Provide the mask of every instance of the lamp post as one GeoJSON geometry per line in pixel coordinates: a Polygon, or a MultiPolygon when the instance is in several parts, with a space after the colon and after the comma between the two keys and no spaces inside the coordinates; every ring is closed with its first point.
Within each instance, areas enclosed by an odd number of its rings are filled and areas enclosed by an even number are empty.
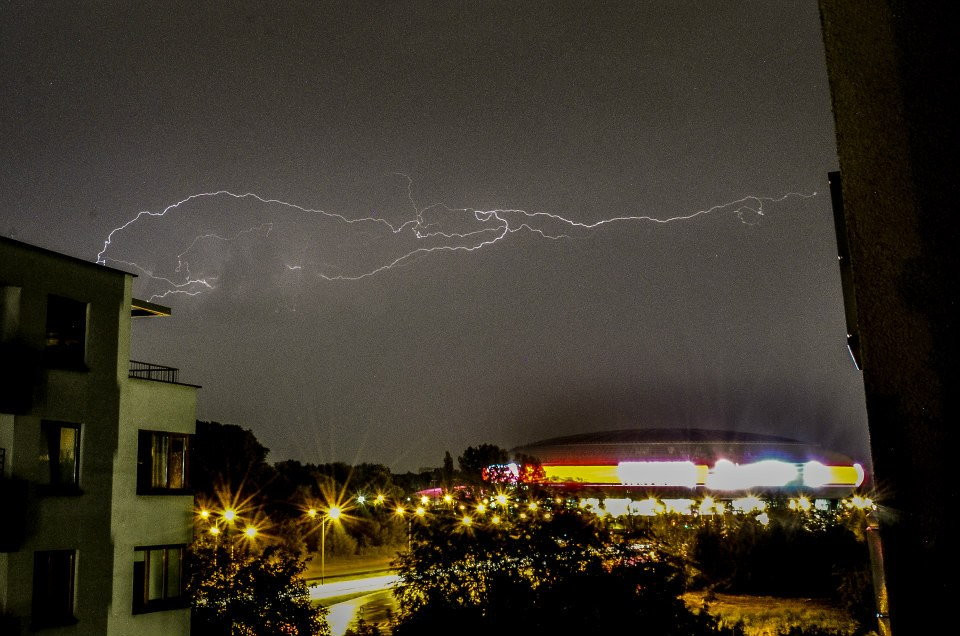
{"type": "Polygon", "coordinates": [[[338,506],[331,506],[321,518],[321,586],[325,580],[325,528],[327,520],[330,519],[335,520],[340,518],[342,511],[338,506]]]}

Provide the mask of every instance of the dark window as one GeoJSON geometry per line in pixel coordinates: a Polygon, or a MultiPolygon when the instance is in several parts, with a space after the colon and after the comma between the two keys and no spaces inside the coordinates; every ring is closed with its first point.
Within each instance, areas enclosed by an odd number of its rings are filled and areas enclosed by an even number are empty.
{"type": "Polygon", "coordinates": [[[41,445],[39,457],[41,474],[41,481],[53,490],[70,491],[78,491],[79,481],[80,453],[80,428],[79,424],[44,421],[41,425],[41,445]]]}
{"type": "Polygon", "coordinates": [[[138,459],[138,494],[170,494],[187,491],[189,487],[188,469],[189,465],[189,435],[185,434],[150,431],[140,431],[138,459]]]}
{"type": "Polygon", "coordinates": [[[75,623],[74,606],[76,552],[72,550],[35,551],[34,564],[32,609],[32,626],[37,627],[49,627],[75,623]]]}
{"type": "Polygon", "coordinates": [[[46,328],[45,360],[48,366],[63,368],[85,369],[85,344],[86,338],[87,304],[82,302],[54,295],[48,296],[46,328]]]}
{"type": "Polygon", "coordinates": [[[183,590],[184,575],[183,567],[185,545],[175,545],[171,546],[136,547],[134,558],[133,612],[138,613],[176,608],[186,606],[183,590]]]}

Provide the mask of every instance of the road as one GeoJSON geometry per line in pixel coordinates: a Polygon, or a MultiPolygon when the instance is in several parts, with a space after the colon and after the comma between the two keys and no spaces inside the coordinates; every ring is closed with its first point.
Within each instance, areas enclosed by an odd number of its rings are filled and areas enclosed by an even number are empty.
{"type": "MultiPolygon", "coordinates": [[[[368,623],[388,623],[392,615],[396,614],[398,607],[391,590],[399,579],[392,569],[384,569],[389,563],[367,558],[338,563],[332,568],[327,568],[324,583],[320,584],[319,578],[313,578],[308,581],[311,599],[326,607],[328,611],[327,621],[330,627],[332,636],[343,636],[348,628],[356,628],[358,620],[362,618],[368,623]]],[[[315,576],[320,573],[313,567],[309,573],[315,576]]],[[[384,630],[383,634],[389,634],[389,630],[384,630]]]]}
{"type": "MultiPolygon", "coordinates": [[[[378,623],[385,624],[397,611],[398,607],[391,589],[374,592],[328,606],[329,613],[327,619],[332,636],[343,636],[348,628],[357,628],[357,623],[360,618],[364,619],[368,624],[378,623]]],[[[390,634],[389,630],[382,627],[384,635],[390,634]]]]}

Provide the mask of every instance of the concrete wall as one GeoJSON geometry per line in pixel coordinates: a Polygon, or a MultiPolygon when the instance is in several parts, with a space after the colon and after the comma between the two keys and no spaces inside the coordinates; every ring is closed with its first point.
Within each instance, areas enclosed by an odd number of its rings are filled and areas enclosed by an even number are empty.
{"type": "Polygon", "coordinates": [[[950,3],[916,3],[899,0],[820,0],[827,64],[834,109],[855,299],[858,308],[864,382],[887,576],[893,634],[942,634],[941,621],[957,598],[958,585],[951,565],[959,555],[949,512],[960,490],[954,471],[958,414],[958,296],[958,183],[955,154],[958,105],[956,90],[956,23],[950,3]]]}
{"type": "Polygon", "coordinates": [[[6,382],[27,376],[28,401],[14,413],[0,413],[0,445],[6,449],[6,476],[26,480],[28,493],[26,513],[4,523],[24,523],[27,538],[16,551],[0,554],[0,617],[0,632],[29,633],[35,550],[76,549],[75,625],[44,629],[43,634],[189,634],[189,611],[175,610],[132,616],[133,546],[190,542],[192,497],[181,495],[143,497],[136,494],[138,428],[193,433],[195,422],[196,388],[128,378],[132,276],[127,274],[0,238],[0,287],[3,291],[0,342],[17,342],[30,359],[39,360],[45,345],[48,295],[53,294],[87,303],[85,369],[10,368],[11,360],[3,360],[6,382]],[[42,493],[41,461],[41,421],[54,420],[80,424],[80,493],[71,495],[42,493]]]}
{"type": "Polygon", "coordinates": [[[111,634],[156,634],[189,635],[189,609],[131,614],[134,546],[180,544],[189,544],[192,539],[193,495],[136,495],[138,442],[137,430],[150,430],[193,434],[195,430],[196,387],[156,382],[140,379],[127,379],[123,386],[121,401],[121,428],[131,433],[121,437],[114,463],[115,484],[111,533],[115,546],[113,600],[109,622],[111,634]]]}

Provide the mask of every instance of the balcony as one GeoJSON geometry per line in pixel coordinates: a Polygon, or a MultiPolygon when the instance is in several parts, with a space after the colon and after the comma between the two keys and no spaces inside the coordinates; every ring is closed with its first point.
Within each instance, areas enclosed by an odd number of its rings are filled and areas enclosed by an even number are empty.
{"type": "Polygon", "coordinates": [[[129,377],[167,383],[180,384],[178,380],[179,369],[140,361],[130,360],[129,377]]]}

